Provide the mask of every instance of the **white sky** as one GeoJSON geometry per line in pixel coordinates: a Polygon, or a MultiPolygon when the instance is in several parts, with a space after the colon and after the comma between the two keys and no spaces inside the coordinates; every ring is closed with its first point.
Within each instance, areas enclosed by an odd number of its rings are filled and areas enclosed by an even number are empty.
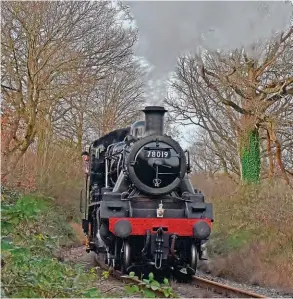
{"type": "MultiPolygon", "coordinates": [[[[284,27],[290,14],[287,7],[282,6],[278,6],[282,0],[278,1],[266,1],[270,10],[270,14],[264,14],[265,9],[263,7],[256,9],[255,4],[249,3],[254,1],[243,1],[239,4],[235,4],[236,1],[220,1],[223,3],[209,3],[209,1],[189,1],[189,4],[181,5],[179,1],[170,1],[174,4],[162,3],[167,1],[157,1],[153,4],[148,1],[125,1],[130,7],[140,34],[140,39],[136,49],[137,55],[144,58],[144,62],[151,66],[155,66],[155,73],[153,78],[160,79],[165,77],[173,70],[176,65],[176,59],[182,51],[189,49],[194,49],[203,42],[201,38],[203,32],[208,34],[211,27],[217,32],[213,36],[208,35],[210,39],[207,45],[212,49],[224,48],[236,48],[242,46],[249,46],[255,39],[266,38],[272,34],[271,30],[279,30],[284,27]]],[[[181,126],[180,129],[184,136],[180,143],[184,147],[188,147],[189,132],[196,130],[194,125],[189,126],[181,126]]],[[[149,97],[147,104],[162,104],[163,92],[159,90],[156,94],[149,97]]]]}

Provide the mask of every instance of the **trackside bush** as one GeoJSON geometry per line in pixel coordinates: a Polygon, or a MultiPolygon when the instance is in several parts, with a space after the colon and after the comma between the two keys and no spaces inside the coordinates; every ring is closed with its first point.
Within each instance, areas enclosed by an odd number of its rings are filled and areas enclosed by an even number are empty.
{"type": "Polygon", "coordinates": [[[74,234],[71,228],[66,222],[62,216],[61,212],[54,207],[51,200],[44,198],[28,196],[13,196],[2,189],[2,217],[1,221],[2,233],[1,241],[2,263],[2,279],[1,296],[6,297],[38,298],[43,297],[49,298],[56,297],[60,298],[81,297],[101,297],[100,293],[95,287],[97,276],[94,270],[88,273],[84,271],[81,265],[72,265],[60,262],[56,257],[61,245],[70,242],[74,242],[74,234]]]}

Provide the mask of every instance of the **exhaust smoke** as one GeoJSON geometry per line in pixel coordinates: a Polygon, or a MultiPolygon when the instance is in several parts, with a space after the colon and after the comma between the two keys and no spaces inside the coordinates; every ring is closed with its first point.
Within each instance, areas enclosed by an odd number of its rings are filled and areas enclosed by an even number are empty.
{"type": "Polygon", "coordinates": [[[292,3],[280,1],[271,2],[237,1],[232,2],[212,1],[125,1],[130,7],[139,30],[139,44],[136,50],[138,56],[143,56],[153,67],[150,76],[148,93],[149,99],[155,99],[149,102],[150,105],[162,105],[167,86],[166,81],[168,75],[175,67],[178,56],[187,52],[194,51],[199,52],[201,47],[211,50],[223,50],[227,51],[243,47],[253,56],[259,55],[252,46],[253,43],[273,38],[277,33],[288,28],[293,9],[292,3]]]}

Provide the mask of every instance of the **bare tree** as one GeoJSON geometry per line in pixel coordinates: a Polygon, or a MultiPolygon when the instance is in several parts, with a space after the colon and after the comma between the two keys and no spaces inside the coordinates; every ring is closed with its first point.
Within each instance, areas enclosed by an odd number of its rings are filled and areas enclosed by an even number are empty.
{"type": "Polygon", "coordinates": [[[90,142],[99,137],[115,129],[124,127],[129,125],[138,118],[139,110],[144,100],[143,95],[143,72],[134,60],[133,62],[123,69],[114,72],[110,74],[104,79],[88,87],[87,93],[75,94],[72,98],[66,99],[60,106],[56,112],[57,118],[53,125],[55,131],[58,136],[62,136],[65,140],[76,142],[78,148],[80,153],[82,142],[90,142]]]}
{"type": "MultiPolygon", "coordinates": [[[[243,179],[247,181],[258,181],[260,168],[259,141],[259,134],[261,130],[268,131],[270,140],[278,144],[275,127],[270,124],[281,124],[278,116],[292,105],[293,83],[292,62],[293,52],[293,27],[286,32],[281,34],[273,41],[263,44],[254,44],[253,53],[248,54],[243,48],[230,53],[210,52],[206,50],[199,55],[184,56],[179,59],[175,77],[172,81],[172,91],[166,101],[172,107],[178,121],[182,121],[199,126],[206,132],[213,147],[215,155],[220,156],[222,167],[225,171],[229,168],[226,164],[235,165],[235,160],[229,162],[225,148],[233,148],[240,161],[240,172],[243,179]]],[[[277,149],[277,159],[285,177],[285,172],[282,166],[280,155],[281,151],[277,149]]]]}
{"type": "Polygon", "coordinates": [[[4,111],[10,112],[9,122],[6,126],[10,133],[6,135],[6,140],[3,148],[2,172],[4,176],[14,168],[20,158],[34,141],[38,133],[38,129],[45,123],[49,126],[56,106],[66,99],[71,99],[82,90],[86,90],[88,85],[99,80],[103,80],[112,72],[114,67],[123,69],[124,66],[129,64],[129,58],[132,54],[132,47],[136,39],[136,32],[131,29],[124,28],[119,16],[123,11],[119,8],[112,6],[110,2],[42,2],[2,2],[1,35],[2,57],[2,94],[7,109],[4,111]]]}

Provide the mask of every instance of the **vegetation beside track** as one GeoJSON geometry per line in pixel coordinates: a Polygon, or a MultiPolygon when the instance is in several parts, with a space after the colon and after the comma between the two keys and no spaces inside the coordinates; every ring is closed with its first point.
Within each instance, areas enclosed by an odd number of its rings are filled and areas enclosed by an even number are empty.
{"type": "Polygon", "coordinates": [[[154,277],[154,274],[152,273],[149,274],[148,278],[144,278],[140,281],[139,282],[139,277],[137,275],[136,277],[134,272],[130,272],[129,275],[125,276],[133,279],[133,283],[125,286],[126,292],[131,295],[133,294],[138,295],[142,295],[144,299],[145,298],[154,298],[158,297],[171,298],[177,298],[177,297],[169,283],[168,279],[166,277],[163,281],[163,283],[158,282],[154,277]]]}
{"type": "MultiPolygon", "coordinates": [[[[2,209],[1,228],[2,278],[1,296],[13,298],[19,297],[26,298],[79,298],[94,298],[117,297],[113,292],[105,294],[96,287],[99,277],[95,268],[86,271],[82,264],[65,262],[59,258],[61,250],[79,242],[75,231],[67,220],[67,212],[65,207],[56,206],[54,199],[37,195],[23,195],[19,193],[2,187],[1,202],[2,209]]],[[[125,297],[134,295],[151,298],[160,297],[175,297],[174,293],[167,280],[162,284],[156,281],[152,273],[147,279],[133,281],[125,286],[125,297]]],[[[130,273],[130,278],[134,278],[134,273],[130,273]]],[[[103,272],[103,278],[108,279],[103,272]]]]}
{"type": "Polygon", "coordinates": [[[75,265],[61,262],[58,258],[60,249],[64,246],[67,246],[75,243],[76,239],[74,231],[66,220],[66,213],[64,209],[55,206],[53,200],[45,197],[26,195],[24,196],[12,191],[2,188],[1,202],[2,208],[1,230],[2,234],[1,242],[2,262],[2,282],[1,295],[7,297],[20,297],[24,298],[41,297],[52,298],[57,297],[61,298],[72,297],[104,297],[95,286],[97,281],[97,275],[95,270],[86,272],[81,265],[75,265]]]}
{"type": "Polygon", "coordinates": [[[208,201],[214,202],[215,212],[215,219],[211,241],[208,247],[212,262],[210,267],[213,274],[242,282],[246,282],[262,286],[277,287],[293,290],[293,237],[292,233],[293,229],[292,219],[293,215],[293,190],[280,180],[264,181],[258,186],[237,186],[226,178],[220,177],[212,180],[197,180],[197,186],[205,193],[208,201]]]}

